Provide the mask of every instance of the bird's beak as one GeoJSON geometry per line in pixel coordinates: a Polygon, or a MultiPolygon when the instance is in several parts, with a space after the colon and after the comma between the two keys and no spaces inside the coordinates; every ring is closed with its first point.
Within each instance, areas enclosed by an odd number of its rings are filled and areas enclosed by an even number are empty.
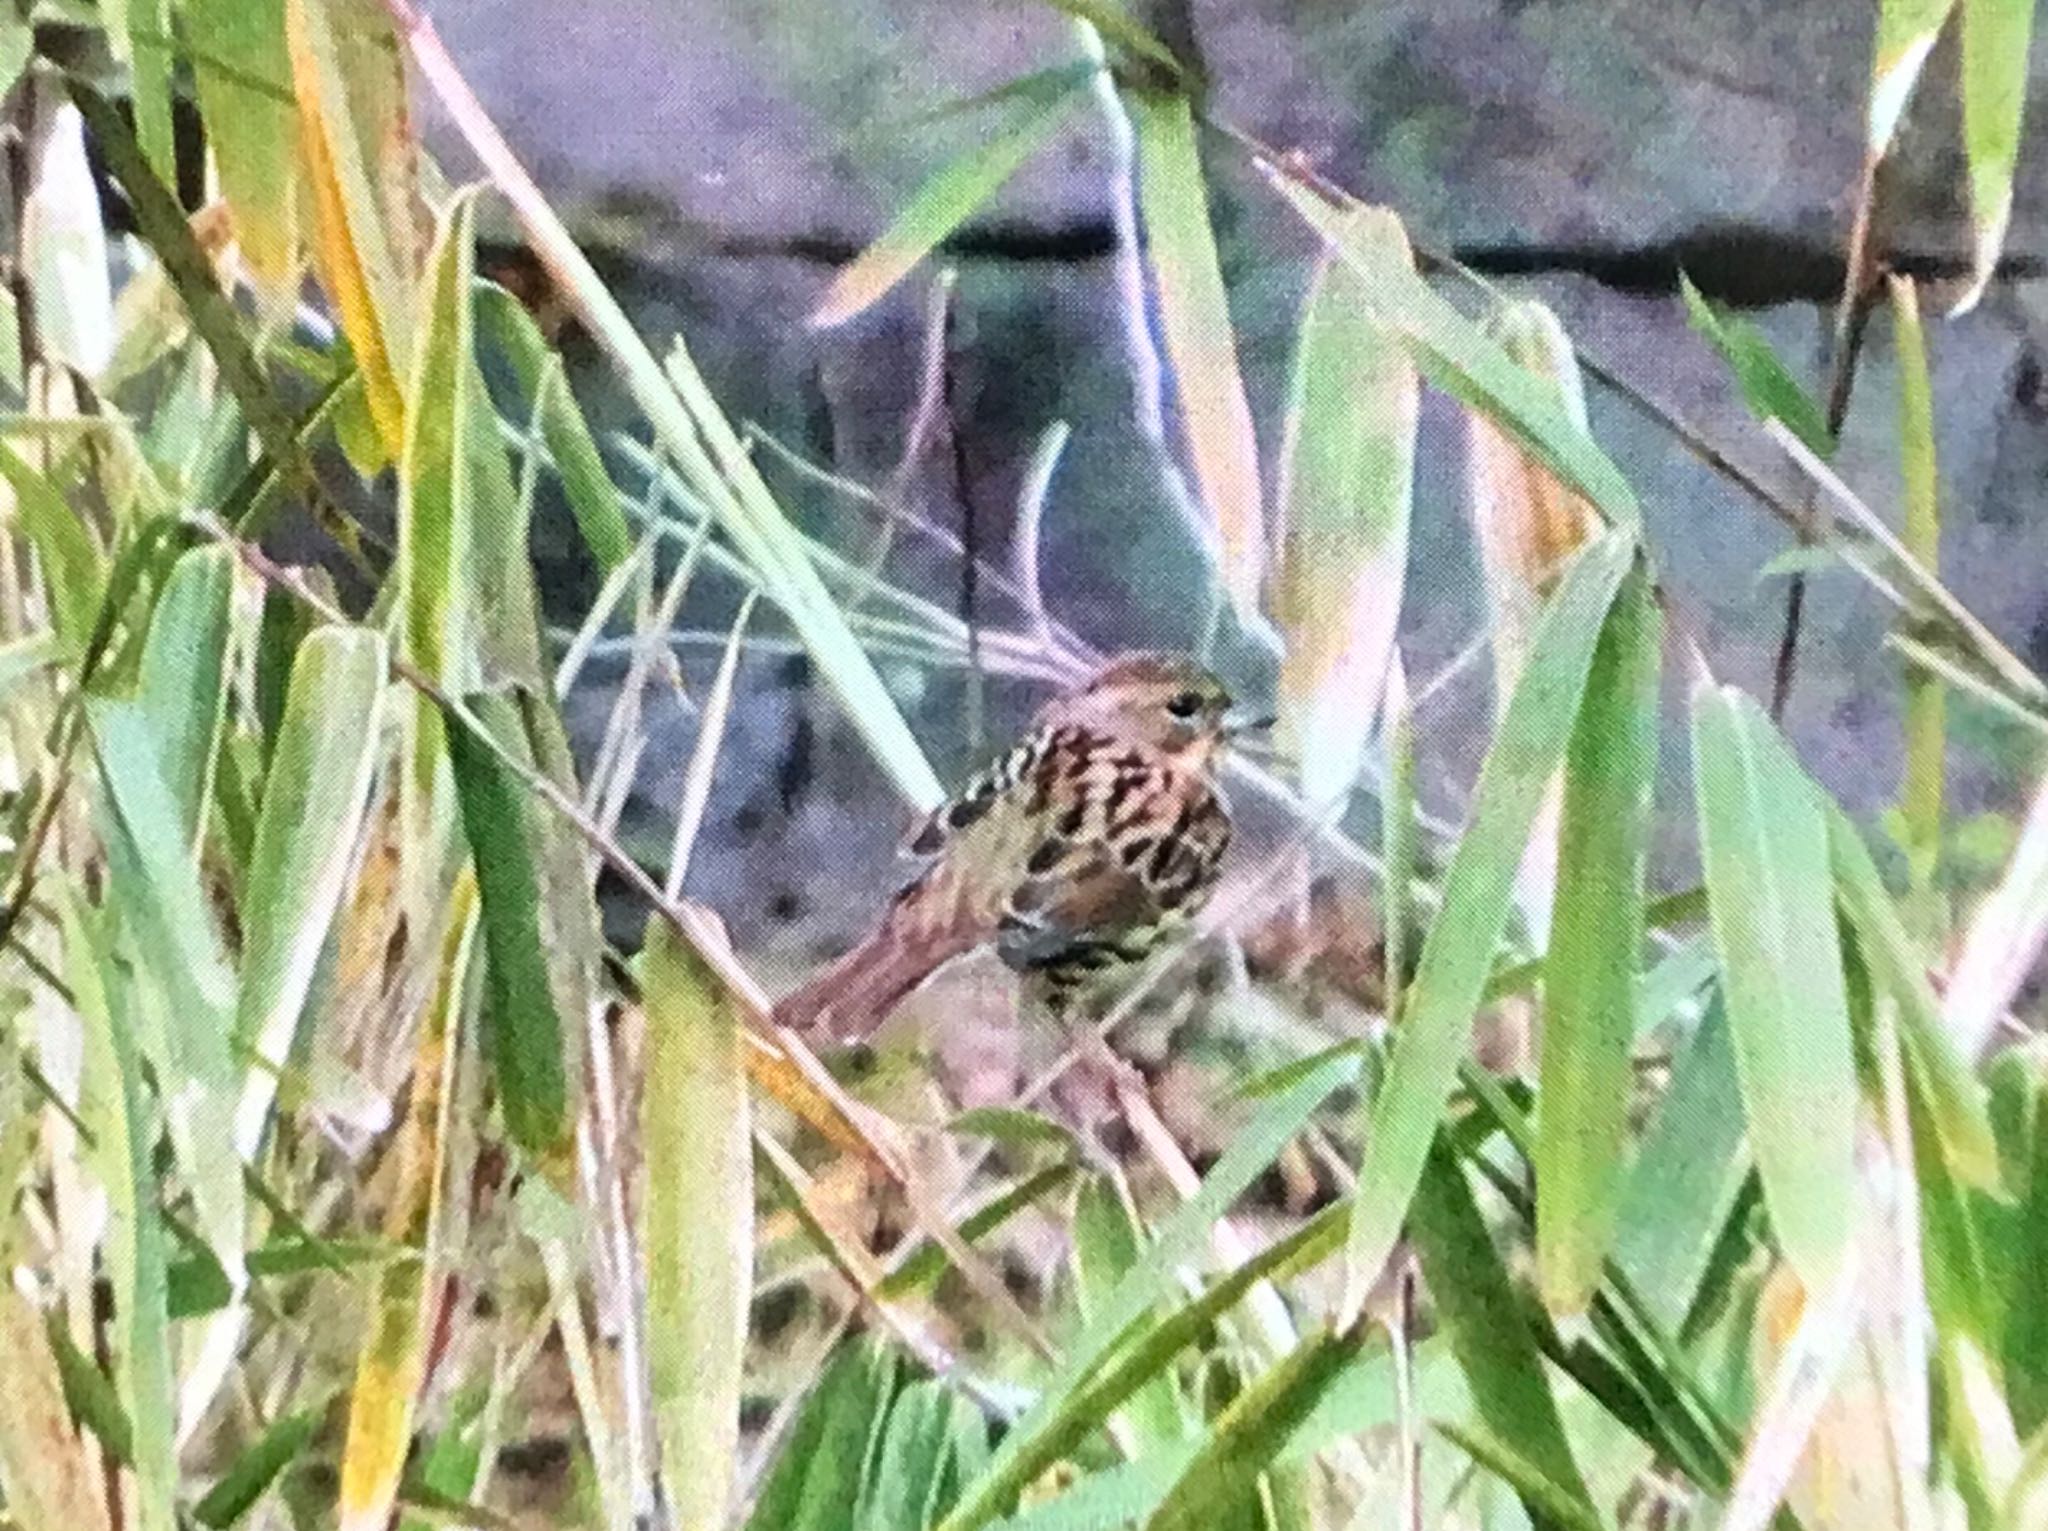
{"type": "Polygon", "coordinates": [[[1222,727],[1223,738],[1235,739],[1249,733],[1257,733],[1270,729],[1278,720],[1273,714],[1253,714],[1237,708],[1224,716],[1222,727]]]}

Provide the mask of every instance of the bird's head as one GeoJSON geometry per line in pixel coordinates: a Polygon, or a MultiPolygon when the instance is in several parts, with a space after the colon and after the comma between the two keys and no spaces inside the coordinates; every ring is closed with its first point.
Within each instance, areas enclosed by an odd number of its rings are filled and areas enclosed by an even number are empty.
{"type": "Polygon", "coordinates": [[[1186,655],[1143,651],[1123,654],[1102,666],[1084,684],[1052,704],[1045,715],[1051,722],[1085,724],[1167,753],[1196,769],[1205,768],[1230,737],[1262,722],[1242,720],[1233,713],[1233,698],[1218,678],[1186,655]]]}

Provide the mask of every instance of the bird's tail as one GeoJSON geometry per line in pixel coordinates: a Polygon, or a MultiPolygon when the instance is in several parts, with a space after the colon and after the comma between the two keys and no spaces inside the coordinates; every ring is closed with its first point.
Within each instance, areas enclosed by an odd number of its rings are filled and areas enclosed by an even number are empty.
{"type": "Polygon", "coordinates": [[[887,920],[874,932],[824,970],[774,1006],[774,1021],[799,1033],[814,1033],[837,1040],[856,1040],[873,1032],[903,1000],[941,965],[977,945],[977,932],[969,922],[957,921],[935,928],[899,918],[887,920]]]}

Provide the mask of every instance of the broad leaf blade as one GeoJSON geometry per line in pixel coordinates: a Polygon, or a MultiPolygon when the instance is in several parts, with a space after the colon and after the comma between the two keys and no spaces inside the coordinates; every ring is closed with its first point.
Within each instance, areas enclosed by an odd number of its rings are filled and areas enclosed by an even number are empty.
{"type": "Polygon", "coordinates": [[[81,653],[91,638],[107,582],[107,561],[84,521],[49,480],[0,441],[0,473],[12,491],[19,520],[42,564],[53,627],[67,648],[81,653]]]}
{"type": "Polygon", "coordinates": [[[108,809],[107,837],[120,919],[140,961],[134,995],[136,1006],[160,1012],[164,1054],[155,1060],[171,1139],[192,1186],[201,1230],[217,1258],[240,1283],[245,1196],[232,1138],[219,1127],[231,1116],[237,1081],[229,1043],[238,990],[164,771],[161,742],[140,703],[96,700],[88,704],[108,809]]]}
{"type": "Polygon", "coordinates": [[[743,1064],[742,1019],[725,985],[665,922],[651,922],[643,971],[648,1051],[642,1094],[640,1139],[644,1161],[652,1168],[643,1195],[650,1383],[667,1498],[681,1527],[723,1525],[729,1513],[739,1442],[742,1371],[752,1279],[754,1206],[749,1102],[743,1064]]]}
{"type": "Polygon", "coordinates": [[[142,656],[137,697],[161,746],[166,788],[170,790],[185,843],[197,846],[202,806],[210,788],[216,736],[226,703],[223,669],[227,646],[233,555],[229,548],[214,546],[194,549],[181,556],[173,567],[156,604],[142,656]]]}
{"type": "Polygon", "coordinates": [[[2014,177],[2020,148],[2035,0],[1961,0],[1963,128],[1974,238],[1973,283],[1953,312],[1961,313],[1973,308],[1994,275],[2011,213],[2014,177]]]}
{"type": "Polygon", "coordinates": [[[1162,329],[1178,392],[1188,456],[1215,542],[1221,580],[1241,617],[1255,627],[1266,553],[1257,446],[1243,383],[1197,145],[1192,105],[1186,96],[1128,89],[1123,96],[1136,129],[1139,165],[1139,203],[1162,329]]]}
{"type": "Polygon", "coordinates": [[[1675,1062],[1673,1078],[1629,1175],[1613,1256],[1662,1328],[1676,1334],[1687,1318],[1725,1224],[1736,1205],[1752,1162],[1742,1129],[1742,1102],[1725,1003],[1716,997],[1675,1062]]]}
{"type": "Polygon", "coordinates": [[[1635,555],[1633,537],[1616,529],[1587,548],[1570,567],[1545,612],[1524,671],[1481,768],[1471,818],[1445,877],[1442,907],[1425,940],[1386,1078],[1373,1105],[1353,1218],[1347,1308],[1372,1285],[1394,1244],[1453,1086],[1507,917],[1512,885],[1539,802],[1566,750],[1606,613],[1635,555]]]}
{"type": "Polygon", "coordinates": [[[1881,0],[1869,95],[1867,119],[1867,152],[1881,158],[1888,150],[1898,124],[1913,93],[1927,57],[1955,4],[1955,0],[1881,0]]]}
{"type": "Polygon", "coordinates": [[[1645,880],[1656,764],[1661,626],[1648,570],[1639,563],[1624,582],[1603,629],[1566,760],[1557,899],[1546,964],[1537,1143],[1537,1258],[1545,1301],[1556,1311],[1580,1312],[1596,1289],[1616,1223],[1632,1077],[1635,979],[1644,937],[1645,880]]]}
{"type": "Polygon", "coordinates": [[[242,970],[235,1034],[261,1060],[246,1076],[235,1114],[234,1139],[243,1159],[253,1159],[261,1143],[282,1068],[291,1055],[315,969],[345,892],[355,848],[364,828],[380,743],[387,652],[382,635],[361,628],[322,627],[303,639],[293,661],[290,689],[263,791],[246,882],[242,970]]]}
{"type": "Polygon", "coordinates": [[[145,1100],[144,1069],[122,993],[111,986],[120,980],[96,912],[83,908],[67,889],[62,914],[68,979],[84,1032],[81,1114],[92,1134],[92,1162],[107,1194],[111,1216],[105,1255],[114,1298],[112,1339],[118,1397],[130,1423],[130,1456],[136,1475],[139,1523],[146,1531],[173,1531],[178,1468],[173,1432],[176,1411],[162,1226],[157,1211],[158,1190],[152,1163],[153,1133],[145,1100]]]}
{"type": "Polygon", "coordinates": [[[1493,1436],[1512,1442],[1547,1482],[1563,1489],[1577,1506],[1591,1512],[1591,1500],[1567,1439],[1540,1355],[1520,1311],[1513,1287],[1459,1165],[1441,1145],[1433,1149],[1416,1192],[1410,1225],[1438,1315],[1467,1380],[1477,1416],[1493,1436]]]}
{"type": "Polygon", "coordinates": [[[1763,333],[1747,320],[1718,309],[1681,272],[1681,284],[1690,323],[1723,358],[1734,375],[1750,411],[1759,421],[1779,420],[1820,457],[1831,456],[1835,443],[1822,409],[1793,376],[1763,333]]]}
{"type": "Polygon", "coordinates": [[[1148,1531],[1201,1531],[1216,1524],[1220,1512],[1257,1494],[1258,1478],[1363,1348],[1365,1331],[1319,1330],[1244,1389],[1217,1420],[1160,1506],[1146,1523],[1148,1531]]]}
{"type": "MultiPolygon", "coordinates": [[[[1287,646],[1280,677],[1280,745],[1298,760],[1302,790],[1311,803],[1328,803],[1350,788],[1358,774],[1394,650],[1405,585],[1420,397],[1419,380],[1405,346],[1373,320],[1354,271],[1326,255],[1312,281],[1298,338],[1277,497],[1282,539],[1272,607],[1287,646]]],[[[1353,213],[1357,240],[1383,242],[1390,260],[1411,260],[1399,220],[1377,208],[1353,213]]]]}
{"type": "Polygon", "coordinates": [[[951,159],[921,185],[882,234],[837,275],[808,322],[816,329],[839,325],[870,308],[896,286],[926,256],[989,201],[1008,179],[1052,138],[1082,97],[1076,80],[1054,76],[1023,96],[1021,105],[981,143],[951,159]]]}
{"type": "Polygon", "coordinates": [[[1700,834],[1713,933],[1723,976],[1749,1133],[1774,1229],[1809,1290],[1827,1290],[1838,1269],[1851,1233],[1857,1096],[1845,983],[1835,920],[1825,816],[1819,790],[1801,769],[1753,699],[1704,680],[1693,694],[1693,735],[1700,834]]]}
{"type": "Polygon", "coordinates": [[[1611,522],[1633,523],[1639,514],[1634,494],[1613,463],[1561,406],[1554,390],[1514,361],[1503,346],[1439,295],[1419,275],[1353,239],[1346,218],[1358,203],[1337,204],[1274,169],[1268,177],[1291,206],[1360,277],[1379,322],[1405,338],[1429,382],[1503,426],[1561,480],[1586,496],[1611,522]]]}
{"type": "Polygon", "coordinates": [[[236,243],[254,278],[273,297],[282,298],[299,265],[299,146],[283,0],[183,0],[189,35],[203,43],[192,52],[193,79],[199,108],[225,197],[233,215],[236,243]]]}
{"type": "MultiPolygon", "coordinates": [[[[522,786],[496,755],[452,714],[444,720],[465,830],[474,859],[486,941],[487,1046],[509,1135],[521,1148],[545,1163],[566,1157],[574,1124],[568,1105],[562,1022],[551,987],[539,922],[540,886],[536,867],[538,826],[530,822],[522,786]]],[[[493,695],[471,698],[471,711],[501,744],[520,738],[517,716],[508,702],[493,695]]]]}

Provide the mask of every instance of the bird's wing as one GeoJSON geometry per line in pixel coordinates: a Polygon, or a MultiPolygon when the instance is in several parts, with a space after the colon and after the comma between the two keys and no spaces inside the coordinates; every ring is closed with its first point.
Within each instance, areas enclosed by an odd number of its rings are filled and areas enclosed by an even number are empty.
{"type": "Polygon", "coordinates": [[[999,921],[997,951],[1014,968],[1032,969],[1059,964],[1086,949],[1135,961],[1194,912],[1210,890],[1231,831],[1227,812],[1214,790],[1165,764],[1136,755],[1095,753],[1070,804],[1044,820],[1045,832],[1028,854],[999,921]]]}
{"type": "Polygon", "coordinates": [[[969,779],[949,800],[924,818],[906,837],[902,847],[906,854],[925,859],[940,854],[961,832],[984,818],[990,810],[1032,775],[1051,747],[1053,733],[1045,728],[1034,731],[969,779]]]}

